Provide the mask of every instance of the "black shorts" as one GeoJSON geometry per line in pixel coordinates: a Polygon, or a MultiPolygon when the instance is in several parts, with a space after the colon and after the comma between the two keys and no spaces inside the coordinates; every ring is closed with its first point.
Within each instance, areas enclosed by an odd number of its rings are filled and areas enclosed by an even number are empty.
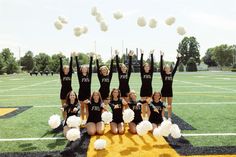
{"type": "Polygon", "coordinates": [[[132,123],[135,123],[137,125],[143,120],[133,120],[132,123]]]}
{"type": "Polygon", "coordinates": [[[63,87],[60,92],[60,99],[66,99],[67,94],[71,91],[72,91],[72,88],[67,89],[63,89],[63,87]]]}
{"type": "Polygon", "coordinates": [[[173,93],[172,88],[166,88],[162,87],[161,91],[162,97],[173,97],[173,93]]]}
{"type": "Polygon", "coordinates": [[[124,122],[123,119],[124,118],[116,118],[118,119],[114,119],[111,121],[118,124],[124,122]]]}
{"type": "Polygon", "coordinates": [[[102,122],[101,118],[96,119],[94,118],[90,118],[90,116],[87,120],[87,123],[91,122],[95,123],[102,122]]]}
{"type": "Polygon", "coordinates": [[[129,92],[130,92],[130,88],[129,87],[125,88],[123,88],[119,87],[119,89],[121,93],[121,97],[127,97],[129,92]]]}
{"type": "Polygon", "coordinates": [[[111,91],[104,91],[100,90],[102,91],[99,90],[99,91],[101,95],[102,100],[110,99],[109,98],[109,92],[111,91]]]}
{"type": "Polygon", "coordinates": [[[150,116],[149,120],[151,123],[155,123],[156,125],[160,125],[163,121],[163,119],[161,118],[155,118],[155,119],[151,117],[150,116]]]}
{"type": "Polygon", "coordinates": [[[151,97],[152,95],[152,87],[149,88],[145,87],[142,86],[140,90],[140,96],[143,97],[151,97]]]}

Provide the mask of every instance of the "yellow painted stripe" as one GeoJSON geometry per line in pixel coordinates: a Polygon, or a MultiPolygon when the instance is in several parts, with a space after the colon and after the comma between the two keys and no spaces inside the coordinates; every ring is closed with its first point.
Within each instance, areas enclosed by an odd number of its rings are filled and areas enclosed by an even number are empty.
{"type": "Polygon", "coordinates": [[[2,116],[11,112],[15,111],[17,108],[0,108],[0,116],[2,116]]]}
{"type": "MultiPolygon", "coordinates": [[[[110,131],[110,126],[106,124],[105,130],[105,134],[101,136],[92,136],[90,140],[90,143],[88,148],[87,155],[89,157],[118,157],[122,156],[129,157],[181,157],[174,149],[170,147],[170,146],[163,137],[155,137],[150,133],[144,136],[132,135],[134,134],[129,133],[128,128],[129,127],[126,127],[126,131],[124,135],[113,135],[110,131]],[[107,144],[107,146],[105,150],[100,150],[98,151],[94,149],[94,142],[98,139],[102,139],[106,140],[107,144]]],[[[197,155],[195,156],[191,156],[192,157],[236,157],[236,155],[197,155]]],[[[190,157],[190,156],[186,156],[186,157],[190,157]]]]}

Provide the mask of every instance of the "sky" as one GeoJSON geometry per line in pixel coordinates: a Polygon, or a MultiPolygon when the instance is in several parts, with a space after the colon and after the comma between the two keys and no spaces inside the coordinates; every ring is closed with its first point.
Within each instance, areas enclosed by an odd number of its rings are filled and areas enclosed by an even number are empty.
{"type": "Polygon", "coordinates": [[[165,59],[174,61],[177,53],[176,50],[180,41],[186,36],[195,36],[200,45],[200,53],[202,58],[207,49],[222,44],[236,44],[236,0],[164,0],[0,0],[0,49],[9,47],[14,53],[17,59],[30,49],[35,55],[43,51],[49,55],[61,52],[67,56],[72,52],[94,52],[96,42],[96,53],[100,53],[104,60],[111,58],[111,49],[117,49],[120,53],[125,52],[125,48],[131,49],[140,48],[144,49],[145,54],[145,58],[148,58],[150,49],[155,49],[155,59],[159,60],[159,50],[165,51],[165,59]],[[99,25],[91,14],[91,7],[96,7],[102,15],[108,25],[108,32],[102,32],[99,25]],[[158,23],[156,28],[152,29],[147,26],[143,28],[137,25],[137,17],[144,16],[147,21],[152,18],[156,18],[158,23]],[[58,30],[54,27],[54,23],[59,16],[63,16],[67,19],[68,24],[64,26],[62,30],[58,30]],[[73,33],[73,28],[80,26],[88,26],[88,33],[76,38],[73,33]],[[118,21],[113,18],[113,13],[118,10],[123,13],[124,17],[118,21]],[[165,20],[171,16],[176,17],[176,22],[170,26],[165,25],[165,20]],[[183,36],[179,35],[176,31],[177,26],[183,26],[187,33],[183,36]]]}

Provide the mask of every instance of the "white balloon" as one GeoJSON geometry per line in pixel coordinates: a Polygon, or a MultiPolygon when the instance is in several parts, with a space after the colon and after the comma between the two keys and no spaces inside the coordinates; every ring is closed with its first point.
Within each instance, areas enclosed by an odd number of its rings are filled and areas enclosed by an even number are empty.
{"type": "Polygon", "coordinates": [[[171,25],[175,23],[175,17],[170,17],[166,19],[165,22],[166,24],[170,26],[171,25]]]}
{"type": "Polygon", "coordinates": [[[137,20],[137,24],[141,27],[147,26],[146,25],[146,21],[145,17],[141,16],[143,17],[139,17],[137,20]]]}
{"type": "Polygon", "coordinates": [[[177,28],[177,33],[180,35],[184,35],[186,32],[184,27],[180,26],[177,28]]]}
{"type": "Polygon", "coordinates": [[[96,150],[100,150],[105,149],[105,148],[107,144],[106,140],[102,139],[97,139],[94,143],[94,147],[96,150]]]}
{"type": "Polygon", "coordinates": [[[54,25],[57,30],[61,30],[63,27],[62,23],[58,20],[54,22],[54,25]]]}
{"type": "Polygon", "coordinates": [[[61,16],[58,17],[58,18],[61,23],[63,24],[67,24],[68,22],[65,17],[61,16]]]}
{"type": "Polygon", "coordinates": [[[71,129],[67,132],[66,137],[69,141],[74,141],[80,138],[80,130],[77,128],[73,128],[71,129]]]}
{"type": "Polygon", "coordinates": [[[123,15],[121,11],[117,11],[113,13],[113,17],[118,20],[122,18],[123,16],[123,15]]]}
{"type": "Polygon", "coordinates": [[[152,18],[151,20],[150,18],[149,25],[150,28],[155,28],[157,26],[157,22],[156,19],[152,18]]]}
{"type": "Polygon", "coordinates": [[[54,115],[53,115],[49,118],[48,123],[51,128],[54,129],[60,126],[61,122],[60,116],[56,114],[54,115]]]}
{"type": "Polygon", "coordinates": [[[100,27],[101,31],[106,32],[108,29],[108,27],[106,23],[105,22],[101,22],[100,27]]]}
{"type": "Polygon", "coordinates": [[[96,7],[93,7],[91,10],[91,15],[96,16],[98,12],[96,7]]]}

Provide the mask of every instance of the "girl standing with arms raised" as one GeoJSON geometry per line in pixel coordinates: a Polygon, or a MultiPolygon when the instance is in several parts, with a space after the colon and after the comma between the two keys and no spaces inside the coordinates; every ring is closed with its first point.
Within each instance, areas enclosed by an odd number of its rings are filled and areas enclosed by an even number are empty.
{"type": "Polygon", "coordinates": [[[150,100],[150,99],[152,95],[152,82],[154,67],[154,63],[153,54],[154,50],[150,51],[151,59],[151,64],[147,63],[143,64],[143,50],[141,50],[140,68],[141,80],[141,86],[140,93],[141,101],[144,106],[143,107],[143,112],[142,110],[143,117],[145,117],[147,112],[147,101],[150,100]]]}
{"type": "MultiPolygon", "coordinates": [[[[69,66],[65,65],[63,67],[63,65],[62,57],[60,57],[60,75],[61,85],[60,96],[61,102],[62,108],[63,106],[66,102],[66,97],[69,92],[72,91],[71,83],[72,79],[72,71],[73,73],[72,65],[72,57],[71,55],[70,60],[69,66]]],[[[63,119],[67,118],[66,117],[66,112],[62,110],[63,119]]]]}
{"type": "Polygon", "coordinates": [[[114,52],[116,53],[116,65],[118,73],[119,85],[119,89],[121,92],[121,97],[125,99],[126,101],[127,99],[129,91],[130,93],[129,81],[132,69],[132,57],[134,53],[135,52],[131,51],[129,53],[129,64],[127,69],[127,67],[124,63],[120,63],[118,55],[118,51],[114,52]]]}
{"type": "Polygon", "coordinates": [[[80,115],[82,120],[82,124],[85,124],[85,105],[88,99],[90,99],[91,91],[91,90],[92,66],[93,58],[91,53],[90,58],[90,60],[89,67],[84,66],[86,65],[81,66],[79,60],[78,61],[78,56],[76,56],[77,72],[78,79],[79,83],[79,94],[80,108],[81,109],[80,112],[81,112],[80,115]]]}
{"type": "Polygon", "coordinates": [[[160,55],[160,71],[163,84],[161,91],[162,97],[162,102],[166,102],[166,98],[167,99],[168,119],[171,120],[172,108],[172,103],[173,93],[172,89],[173,79],[177,69],[180,59],[181,56],[178,52],[177,57],[177,61],[173,70],[172,72],[171,69],[169,65],[165,65],[163,68],[163,56],[164,54],[161,50],[160,55]]]}
{"type": "Polygon", "coordinates": [[[98,58],[96,59],[97,69],[97,73],[100,84],[99,92],[100,92],[102,99],[105,105],[107,105],[109,101],[110,85],[112,78],[113,72],[112,68],[113,70],[113,57],[111,60],[110,67],[110,71],[107,66],[104,65],[100,67],[98,58]]]}

